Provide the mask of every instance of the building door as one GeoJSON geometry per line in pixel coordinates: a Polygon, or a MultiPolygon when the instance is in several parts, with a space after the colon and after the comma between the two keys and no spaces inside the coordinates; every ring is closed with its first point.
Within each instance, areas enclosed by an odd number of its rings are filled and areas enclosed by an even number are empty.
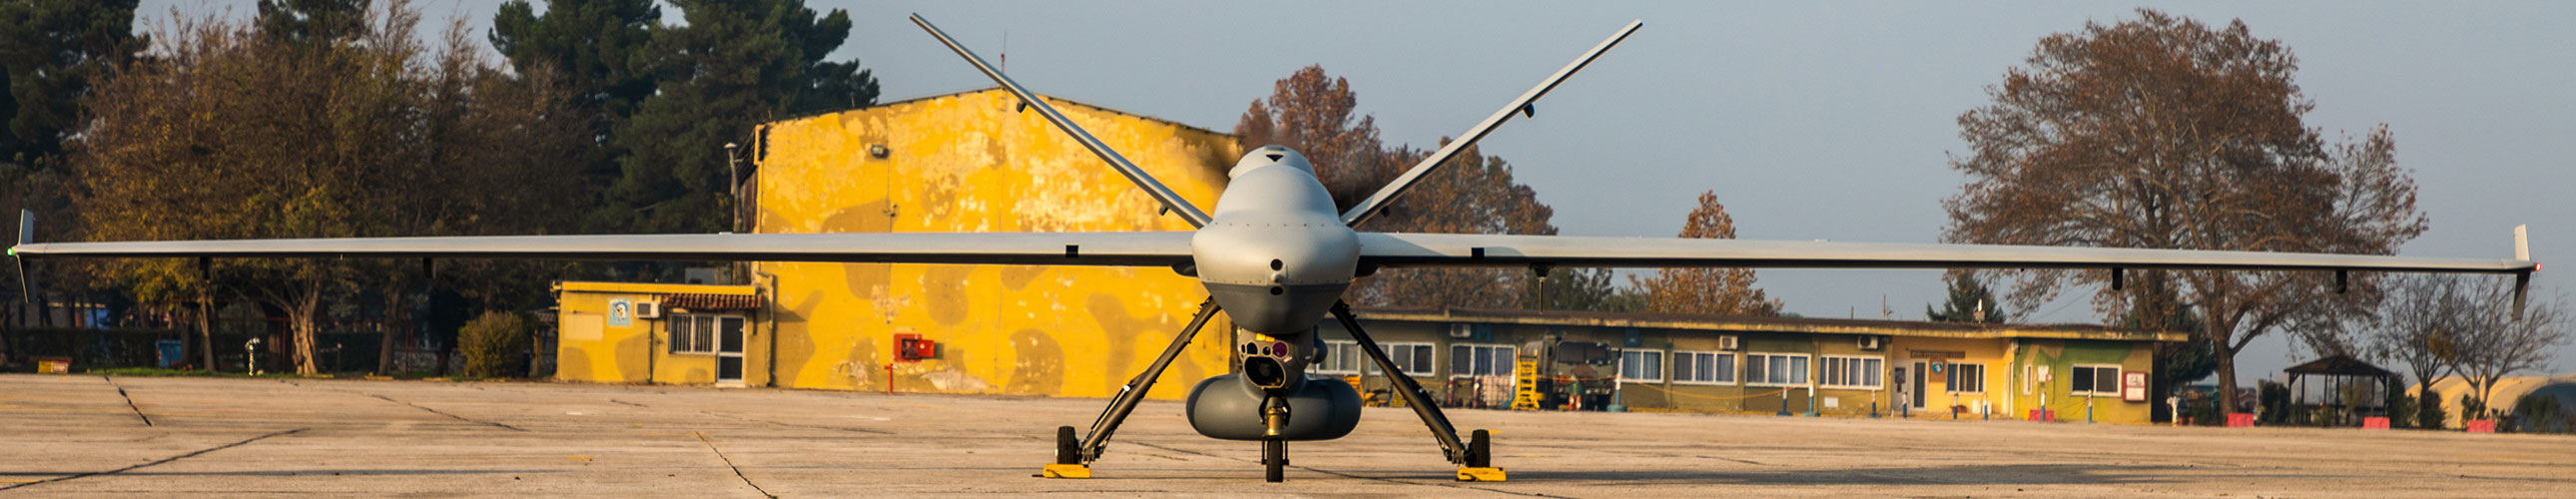
{"type": "Polygon", "coordinates": [[[1909,386],[1910,406],[1916,409],[1923,409],[1926,404],[1926,394],[1929,390],[1927,383],[1929,367],[1928,362],[1918,360],[1911,362],[1910,372],[1912,377],[1909,386]]]}
{"type": "Polygon", "coordinates": [[[725,387],[738,387],[745,386],[742,378],[744,363],[743,348],[746,319],[738,316],[722,316],[717,318],[717,385],[725,387]]]}

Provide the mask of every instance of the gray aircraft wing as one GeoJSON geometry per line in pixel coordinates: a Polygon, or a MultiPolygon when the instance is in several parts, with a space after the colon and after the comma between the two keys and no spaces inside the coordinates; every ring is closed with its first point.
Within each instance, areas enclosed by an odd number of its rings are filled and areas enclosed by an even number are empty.
{"type": "Polygon", "coordinates": [[[1857,268],[2152,268],[2252,270],[2323,270],[2526,274],[2538,268],[2528,259],[2472,259],[2302,253],[1943,244],[1864,243],[1714,239],[1407,233],[1360,233],[1361,264],[1383,267],[1456,267],[1467,266],[1660,267],[1857,268]]]}
{"type": "Polygon", "coordinates": [[[880,263],[1129,266],[1174,266],[1190,264],[1190,232],[1071,232],[1063,233],[904,233],[573,235],[166,241],[144,242],[23,243],[9,249],[9,254],[24,258],[89,257],[133,258],[137,257],[233,258],[242,257],[396,258],[486,258],[596,260],[715,260],[880,263]]]}

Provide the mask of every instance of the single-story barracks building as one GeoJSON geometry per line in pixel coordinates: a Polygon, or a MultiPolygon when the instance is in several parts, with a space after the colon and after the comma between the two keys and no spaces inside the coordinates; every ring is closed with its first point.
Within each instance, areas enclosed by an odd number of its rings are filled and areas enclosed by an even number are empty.
{"type": "MultiPolygon", "coordinates": [[[[2058,420],[2147,424],[2153,409],[2148,393],[2156,343],[2185,340],[2184,334],[2128,332],[2093,326],[2041,326],[1832,319],[1720,317],[1658,314],[1499,310],[1364,308],[1354,311],[1392,359],[1447,405],[1504,407],[1515,402],[1527,377],[1540,379],[1558,393],[1574,393],[1568,384],[1585,383],[1589,408],[1615,404],[1634,410],[1941,418],[2028,418],[2044,407],[2058,420]]],[[[1385,382],[1355,354],[1356,346],[1335,321],[1320,326],[1330,353],[1318,370],[1324,374],[1370,375],[1359,380],[1364,393],[1385,389],[1385,382]]],[[[1571,406],[1574,396],[1535,402],[1550,409],[1571,406]]]]}

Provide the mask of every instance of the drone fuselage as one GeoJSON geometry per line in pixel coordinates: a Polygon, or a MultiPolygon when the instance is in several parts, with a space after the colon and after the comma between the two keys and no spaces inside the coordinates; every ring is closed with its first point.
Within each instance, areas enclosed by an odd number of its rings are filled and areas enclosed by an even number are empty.
{"type": "Polygon", "coordinates": [[[1340,220],[1333,200],[1303,156],[1282,146],[1268,146],[1252,150],[1229,173],[1231,179],[1208,223],[1192,237],[1191,248],[1199,279],[1238,328],[1265,335],[1302,337],[1313,329],[1355,279],[1360,252],[1357,234],[1340,220]]]}

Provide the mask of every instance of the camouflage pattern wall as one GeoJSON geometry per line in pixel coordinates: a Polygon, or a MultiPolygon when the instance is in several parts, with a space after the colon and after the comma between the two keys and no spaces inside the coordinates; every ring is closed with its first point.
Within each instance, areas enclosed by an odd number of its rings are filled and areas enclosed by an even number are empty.
{"type": "MultiPolygon", "coordinates": [[[[752,353],[750,371],[776,372],[776,386],[814,388],[930,392],[1106,397],[1150,362],[1187,321],[1206,292],[1195,281],[1164,268],[762,263],[753,267],[762,282],[776,284],[776,354],[752,353]],[[939,344],[931,359],[902,361],[892,351],[897,334],[917,334],[939,344]]],[[[1159,204],[1035,113],[1016,112],[1017,99],[998,89],[899,101],[864,109],[764,124],[752,151],[757,168],[754,228],[761,233],[877,232],[1190,231],[1181,217],[1158,214],[1159,204]]],[[[1225,185],[1224,171],[1240,154],[1232,136],[1050,97],[1050,103],[1193,203],[1208,210],[1225,185]]],[[[1220,315],[1152,391],[1155,398],[1179,398],[1199,379],[1226,372],[1230,323],[1220,315]]]]}

